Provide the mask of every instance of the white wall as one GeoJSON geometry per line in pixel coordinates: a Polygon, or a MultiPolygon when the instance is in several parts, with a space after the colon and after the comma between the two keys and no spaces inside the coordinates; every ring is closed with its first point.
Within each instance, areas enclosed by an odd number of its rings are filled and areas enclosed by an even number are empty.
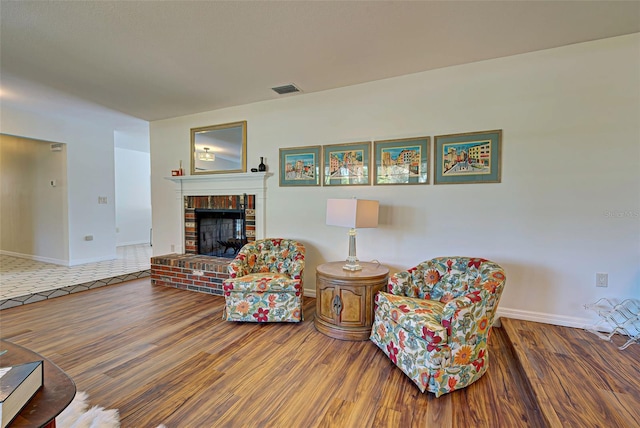
{"type": "Polygon", "coordinates": [[[248,120],[248,167],[255,167],[263,155],[274,176],[268,179],[266,234],[300,239],[307,246],[306,295],[315,293],[315,267],[322,262],[345,259],[347,251],[346,230],[325,225],[325,199],[353,196],[381,201],[380,228],[358,231],[358,255],[361,260],[377,259],[396,272],[435,256],[465,255],[489,258],[505,267],[508,279],[500,310],[503,315],[579,327],[594,317],[582,307],[603,296],[640,298],[640,34],[615,38],[432,71],[322,92],[295,96],[151,123],[151,159],[154,255],[169,253],[172,243],[180,251],[181,222],[175,194],[176,184],[164,179],[182,160],[189,160],[189,128],[243,120],[248,120]],[[501,184],[315,187],[278,187],[278,148],[331,144],[488,130],[503,129],[502,178],[501,184]],[[595,288],[595,272],[609,273],[609,288],[595,288]]]}
{"type": "Polygon", "coordinates": [[[68,261],[67,185],[66,180],[66,145],[60,144],[60,151],[51,151],[51,143],[2,134],[0,138],[0,249],[2,253],[47,262],[66,265],[68,261]]]}
{"type": "Polygon", "coordinates": [[[67,144],[68,221],[68,264],[72,265],[115,258],[115,231],[114,158],[113,129],[96,121],[81,121],[37,113],[13,107],[10,102],[3,102],[1,126],[0,132],[4,133],[49,141],[63,142],[67,144]],[[98,204],[98,196],[106,196],[108,204],[98,204]],[[93,241],[85,241],[85,235],[93,235],[93,241]]]}
{"type": "Polygon", "coordinates": [[[115,147],[115,183],[116,205],[116,242],[117,246],[150,243],[151,215],[150,162],[150,153],[115,147]]]}

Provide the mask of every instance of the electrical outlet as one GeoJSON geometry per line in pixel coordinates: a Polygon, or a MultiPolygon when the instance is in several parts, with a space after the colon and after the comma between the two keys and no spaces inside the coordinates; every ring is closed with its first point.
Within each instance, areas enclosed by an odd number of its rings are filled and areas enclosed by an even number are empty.
{"type": "Polygon", "coordinates": [[[93,235],[86,235],[84,238],[85,241],[93,241],[94,238],[93,235]]]}
{"type": "Polygon", "coordinates": [[[596,286],[599,287],[608,287],[608,274],[606,273],[596,273],[596,286]]]}
{"type": "Polygon", "coordinates": [[[170,250],[172,253],[175,252],[175,246],[176,245],[172,244],[171,243],[170,250]]]}
{"type": "Polygon", "coordinates": [[[107,196],[99,196],[98,199],[98,204],[105,204],[109,203],[107,201],[107,196]]]}

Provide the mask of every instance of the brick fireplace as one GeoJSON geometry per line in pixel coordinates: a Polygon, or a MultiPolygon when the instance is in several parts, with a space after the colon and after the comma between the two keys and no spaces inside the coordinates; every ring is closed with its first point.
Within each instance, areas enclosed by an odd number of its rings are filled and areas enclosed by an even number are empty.
{"type": "Polygon", "coordinates": [[[224,174],[216,174],[204,176],[180,176],[166,178],[177,184],[176,195],[182,227],[183,254],[170,254],[151,257],[151,279],[153,284],[223,296],[222,283],[228,276],[227,267],[237,249],[240,245],[235,240],[250,241],[266,237],[264,224],[265,210],[266,180],[271,174],[263,172],[258,173],[224,174]],[[202,237],[207,241],[204,245],[199,242],[202,237]],[[205,247],[208,254],[200,254],[205,247]],[[221,231],[216,230],[219,225],[221,231]]]}

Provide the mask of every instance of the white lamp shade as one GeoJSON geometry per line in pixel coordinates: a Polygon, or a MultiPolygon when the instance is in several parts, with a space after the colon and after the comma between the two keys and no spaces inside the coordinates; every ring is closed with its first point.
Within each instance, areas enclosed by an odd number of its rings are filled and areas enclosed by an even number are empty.
{"type": "Polygon", "coordinates": [[[329,225],[353,228],[376,228],[378,224],[378,220],[379,202],[373,200],[351,199],[328,199],[327,203],[326,224],[329,225]]]}

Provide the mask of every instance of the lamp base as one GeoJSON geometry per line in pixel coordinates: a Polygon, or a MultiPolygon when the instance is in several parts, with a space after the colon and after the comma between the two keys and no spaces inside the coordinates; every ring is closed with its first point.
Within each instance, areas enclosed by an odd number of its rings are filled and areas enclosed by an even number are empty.
{"type": "Polygon", "coordinates": [[[343,267],[344,270],[353,271],[359,271],[363,269],[359,264],[358,258],[356,256],[356,228],[351,228],[349,232],[349,254],[346,260],[347,263],[343,267]]]}
{"type": "Polygon", "coordinates": [[[343,270],[354,271],[358,271],[362,270],[362,266],[358,264],[358,259],[354,257],[352,260],[349,256],[346,261],[347,263],[343,266],[343,270]]]}

